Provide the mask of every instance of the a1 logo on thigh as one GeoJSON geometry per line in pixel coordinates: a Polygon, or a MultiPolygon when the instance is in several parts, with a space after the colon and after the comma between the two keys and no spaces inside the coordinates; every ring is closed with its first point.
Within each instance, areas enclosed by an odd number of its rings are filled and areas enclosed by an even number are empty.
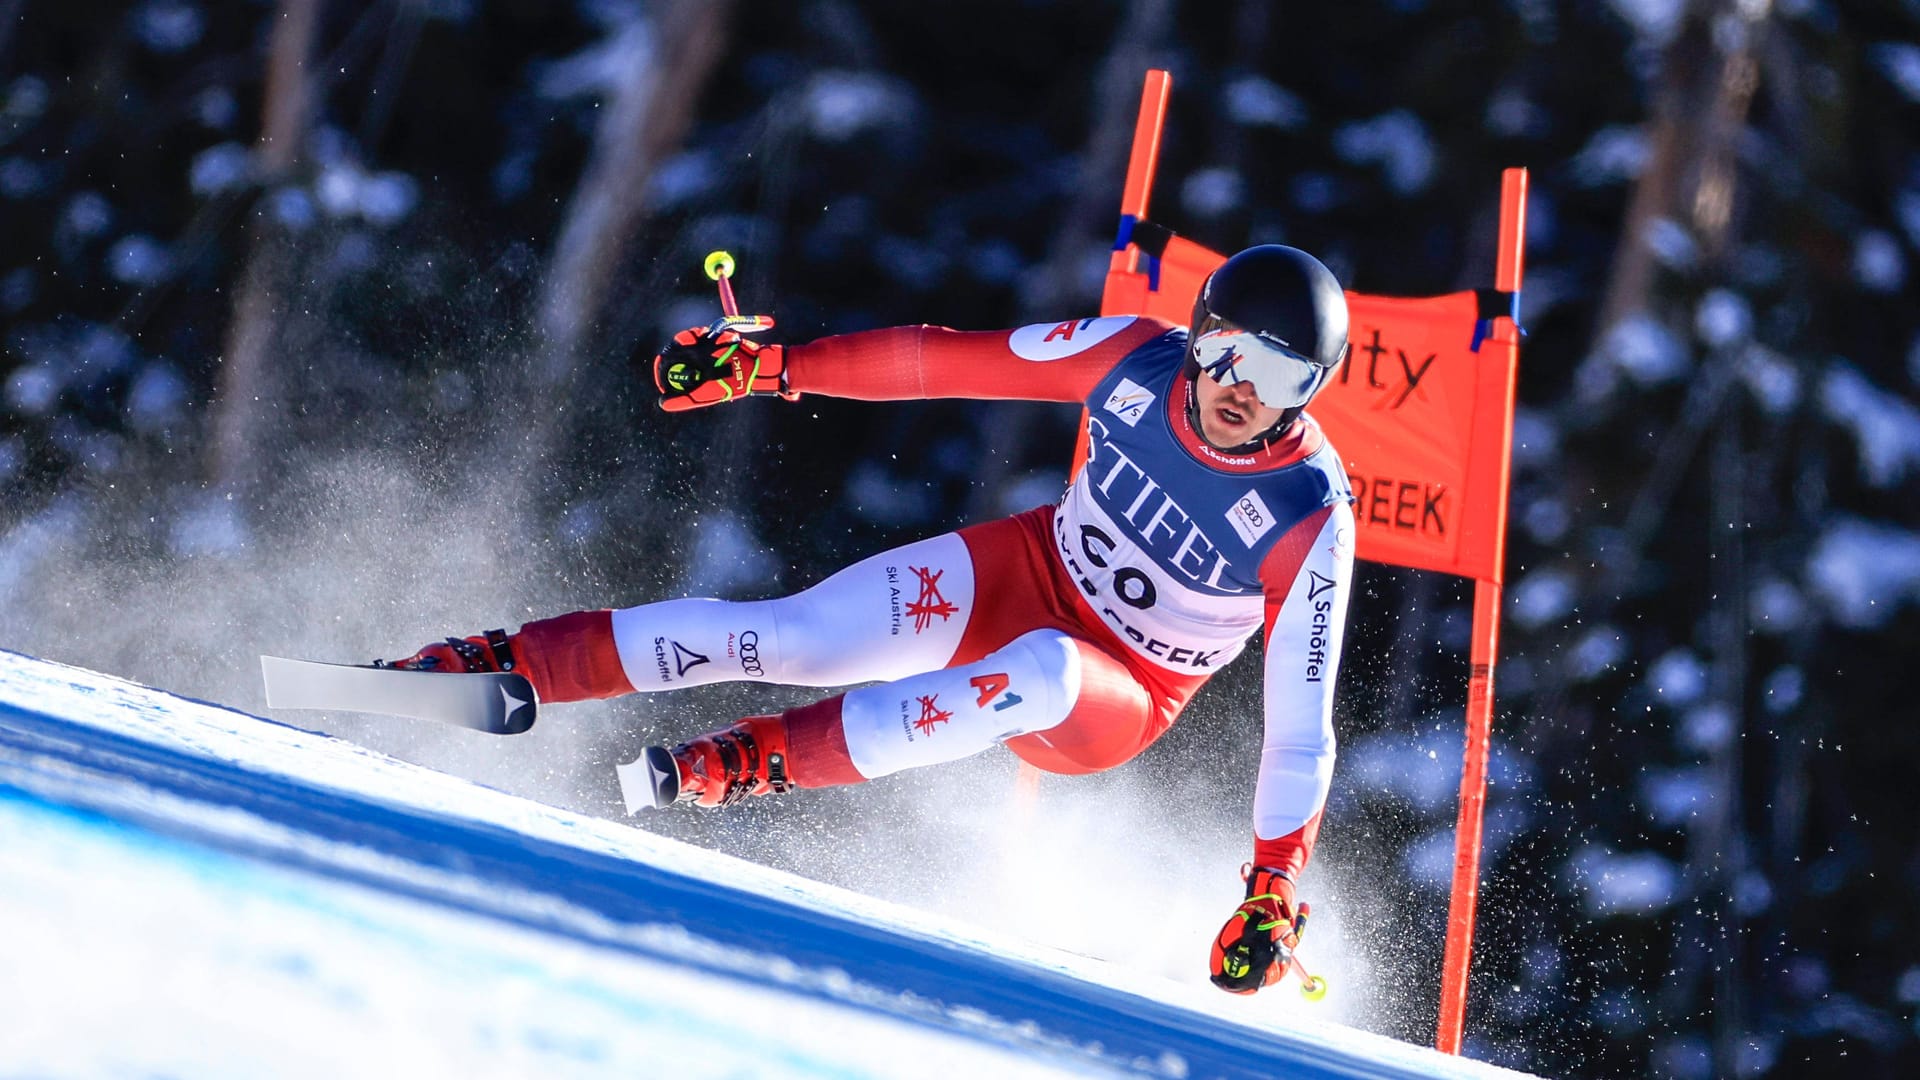
{"type": "Polygon", "coordinates": [[[969,680],[977,693],[976,707],[983,709],[991,706],[994,711],[1003,711],[1024,701],[1018,694],[1011,692],[1009,676],[1005,673],[995,673],[975,677],[969,680]]]}

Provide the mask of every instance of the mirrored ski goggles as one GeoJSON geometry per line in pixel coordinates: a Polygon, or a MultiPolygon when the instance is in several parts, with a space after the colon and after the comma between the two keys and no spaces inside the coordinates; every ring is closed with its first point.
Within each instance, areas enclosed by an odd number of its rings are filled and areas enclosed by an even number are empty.
{"type": "Polygon", "coordinates": [[[1244,330],[1211,315],[1192,331],[1191,353],[1203,372],[1224,386],[1251,382],[1261,403],[1269,408],[1284,409],[1306,405],[1332,371],[1263,332],[1244,330]]]}

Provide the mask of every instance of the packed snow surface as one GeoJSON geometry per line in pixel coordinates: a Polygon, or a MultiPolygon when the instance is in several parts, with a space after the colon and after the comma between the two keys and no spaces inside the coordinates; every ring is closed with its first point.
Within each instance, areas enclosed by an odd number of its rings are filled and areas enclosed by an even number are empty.
{"type": "Polygon", "coordinates": [[[1488,1076],[1513,1074],[1350,1029],[1277,1017],[1268,1025],[1210,1012],[1218,995],[982,932],[608,822],[546,807],[313,733],[60,665],[0,651],[0,919],[8,941],[0,982],[0,1073],[37,1076],[646,1075],[917,1076],[1488,1076]]]}

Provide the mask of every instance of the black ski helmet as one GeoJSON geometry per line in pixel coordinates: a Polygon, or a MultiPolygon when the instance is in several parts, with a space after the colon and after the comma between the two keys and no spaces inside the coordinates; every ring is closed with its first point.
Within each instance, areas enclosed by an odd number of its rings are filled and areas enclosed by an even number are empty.
{"type": "Polygon", "coordinates": [[[1234,255],[1208,275],[1196,297],[1190,329],[1189,364],[1198,369],[1200,341],[1211,332],[1228,327],[1251,333],[1262,342],[1311,366],[1307,379],[1285,387],[1286,403],[1279,422],[1255,441],[1266,441],[1289,427],[1347,355],[1349,318],[1344,292],[1331,271],[1311,254],[1288,246],[1268,244],[1248,248],[1234,255]]]}

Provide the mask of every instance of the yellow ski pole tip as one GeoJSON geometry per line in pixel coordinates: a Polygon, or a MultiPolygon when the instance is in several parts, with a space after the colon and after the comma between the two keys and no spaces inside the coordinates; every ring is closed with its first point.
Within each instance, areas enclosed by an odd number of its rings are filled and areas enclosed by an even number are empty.
{"type": "Polygon", "coordinates": [[[1320,1001],[1326,997],[1329,989],[1327,982],[1324,978],[1314,976],[1303,982],[1300,991],[1303,997],[1310,1001],[1320,1001]]]}
{"type": "Polygon", "coordinates": [[[707,255],[704,264],[705,273],[712,280],[717,281],[724,277],[730,277],[734,270],[734,260],[730,253],[723,250],[716,250],[707,255]]]}

